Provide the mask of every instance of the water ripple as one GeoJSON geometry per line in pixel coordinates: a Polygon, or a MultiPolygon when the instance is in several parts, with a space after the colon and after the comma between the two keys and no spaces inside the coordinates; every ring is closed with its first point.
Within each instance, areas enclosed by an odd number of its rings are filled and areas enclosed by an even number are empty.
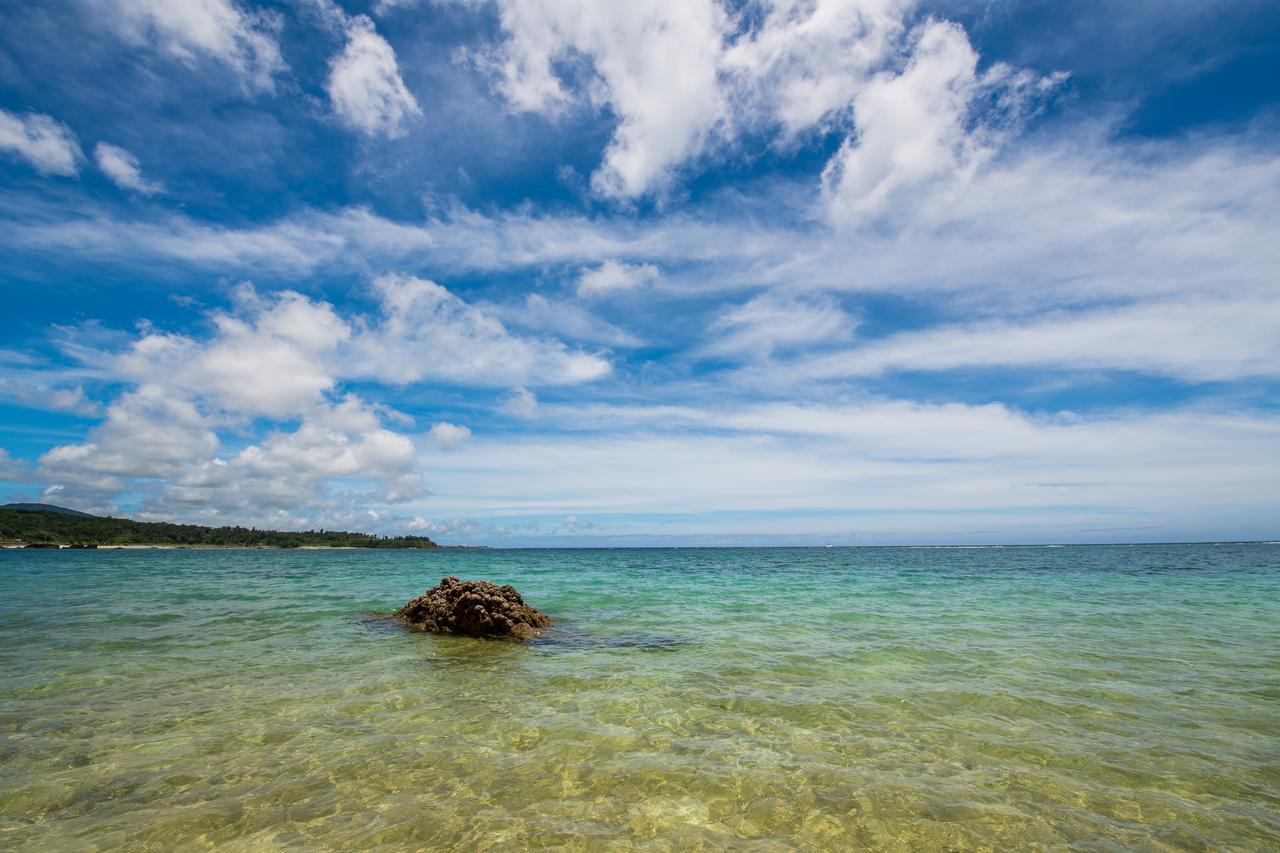
{"type": "Polygon", "coordinates": [[[400,848],[461,849],[655,847],[661,849],[974,849],[1078,846],[1093,849],[1276,849],[1280,842],[1280,548],[1233,546],[1111,548],[897,549],[405,553],[169,552],[6,553],[0,556],[0,847],[18,850],[220,846],[231,850],[400,848]],[[447,573],[511,582],[561,622],[538,643],[494,643],[412,633],[377,617],[447,573]]]}

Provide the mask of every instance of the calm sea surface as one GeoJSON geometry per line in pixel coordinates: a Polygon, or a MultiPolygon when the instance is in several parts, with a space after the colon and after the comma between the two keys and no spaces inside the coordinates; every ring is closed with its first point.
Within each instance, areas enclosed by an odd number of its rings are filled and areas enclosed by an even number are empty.
{"type": "Polygon", "coordinates": [[[1089,849],[1280,849],[1280,544],[1129,547],[375,552],[188,551],[0,552],[0,850],[353,848],[516,849],[524,847],[694,849],[968,849],[1078,846],[1089,849]],[[530,603],[560,619],[548,640],[522,645],[408,633],[369,614],[392,609],[448,574],[514,583],[530,603]]]}

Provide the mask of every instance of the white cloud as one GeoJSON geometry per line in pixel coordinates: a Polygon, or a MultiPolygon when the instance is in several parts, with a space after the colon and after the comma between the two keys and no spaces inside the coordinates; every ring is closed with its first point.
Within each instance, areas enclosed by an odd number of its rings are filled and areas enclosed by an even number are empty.
{"type": "Polygon", "coordinates": [[[578,57],[589,60],[596,76],[586,88],[588,99],[599,107],[607,103],[620,119],[601,166],[592,177],[592,187],[606,197],[634,197],[669,185],[673,169],[702,148],[725,110],[718,80],[720,51],[726,24],[720,7],[709,0],[640,0],[618,3],[501,0],[499,7],[507,39],[493,61],[500,74],[500,90],[516,109],[557,112],[577,96],[565,89],[556,67],[567,63],[583,73],[578,57]]]}
{"type": "Polygon", "coordinates": [[[278,19],[265,13],[245,11],[229,0],[90,0],[124,37],[138,44],[158,43],[168,53],[187,63],[193,63],[198,56],[207,56],[228,65],[252,88],[269,91],[273,85],[272,75],[285,68],[274,35],[278,19]]]}
{"type": "Polygon", "coordinates": [[[500,403],[501,410],[520,418],[532,418],[537,412],[540,405],[535,394],[526,388],[519,387],[512,390],[500,403]]]}
{"type": "Polygon", "coordinates": [[[580,305],[567,301],[553,301],[540,294],[529,293],[521,303],[485,306],[488,310],[507,322],[521,327],[555,334],[571,340],[628,348],[640,346],[643,342],[635,335],[598,317],[580,305]]]}
{"type": "Polygon", "coordinates": [[[462,300],[434,282],[403,275],[385,275],[373,283],[383,311],[375,326],[353,340],[353,370],[394,384],[405,384],[431,380],[477,386],[544,385],[568,385],[595,380],[611,372],[610,363],[597,355],[570,349],[559,341],[522,337],[511,334],[499,320],[462,300]]]}
{"type": "Polygon", "coordinates": [[[1193,382],[1280,377],[1280,299],[1199,299],[1183,302],[1159,302],[1035,317],[1020,322],[1003,321],[961,326],[948,326],[895,335],[852,350],[809,358],[778,371],[793,380],[872,376],[892,371],[935,371],[961,368],[1026,367],[1077,370],[1127,370],[1193,382]]]}
{"type": "Polygon", "coordinates": [[[384,136],[392,138],[404,135],[406,121],[422,114],[415,98],[403,82],[394,51],[384,38],[377,33],[371,20],[363,15],[348,19],[346,27],[347,43],[342,53],[331,62],[328,91],[335,112],[344,123],[365,136],[384,136]]]}
{"type": "Polygon", "coordinates": [[[32,113],[22,116],[0,109],[0,150],[12,152],[23,158],[42,174],[73,176],[77,174],[83,155],[74,133],[66,126],[47,115],[32,113]]]}
{"type": "Polygon", "coordinates": [[[306,416],[296,431],[273,433],[258,445],[245,448],[231,463],[233,469],[244,469],[253,477],[277,484],[291,481],[301,485],[290,492],[281,495],[292,502],[324,478],[337,476],[370,479],[383,483],[382,500],[394,502],[417,496],[421,488],[416,469],[416,453],[410,438],[383,428],[374,410],[354,395],[349,395],[336,404],[318,407],[306,416]]]}
{"type": "Polygon", "coordinates": [[[64,412],[87,417],[101,414],[102,407],[88,397],[82,386],[59,387],[41,379],[39,370],[16,377],[0,377],[0,397],[23,406],[39,410],[64,412]]]}
{"type": "Polygon", "coordinates": [[[759,5],[765,19],[726,48],[723,64],[735,90],[735,103],[746,121],[780,124],[785,137],[789,139],[814,127],[836,126],[847,120],[851,103],[870,76],[892,57],[905,30],[903,18],[914,5],[913,0],[774,0],[759,5]]]}
{"type": "Polygon", "coordinates": [[[48,477],[65,486],[69,485],[93,492],[114,493],[123,490],[125,478],[162,478],[175,476],[194,460],[204,458],[217,451],[220,441],[194,403],[162,386],[145,384],[124,393],[110,405],[104,422],[90,430],[88,438],[83,444],[57,446],[40,457],[40,465],[48,477]]]}
{"type": "Polygon", "coordinates": [[[1066,77],[1060,74],[1041,77],[998,64],[979,77],[977,70],[978,57],[962,27],[933,20],[920,28],[907,67],[899,74],[883,72],[862,86],[852,100],[856,130],[827,164],[822,176],[823,195],[829,218],[838,225],[852,225],[892,209],[894,202],[909,193],[914,197],[927,188],[935,192],[937,181],[965,181],[997,150],[1010,126],[1016,126],[1026,108],[1066,77]],[[993,97],[998,108],[974,119],[973,106],[982,93],[993,97]]]}
{"type": "Polygon", "coordinates": [[[700,349],[700,354],[712,356],[750,355],[769,356],[776,350],[807,347],[848,339],[858,323],[844,311],[833,298],[821,296],[799,296],[769,292],[722,313],[711,325],[707,341],[700,349]]]}
{"type": "Polygon", "coordinates": [[[544,426],[589,427],[566,434],[496,435],[477,440],[432,466],[438,514],[479,517],[585,515],[602,520],[600,534],[652,532],[667,536],[704,530],[737,535],[880,529],[889,540],[944,541],[958,529],[969,539],[1042,538],[1049,529],[1080,541],[1118,538],[1092,528],[1143,524],[1142,537],[1156,539],[1203,534],[1217,526],[1263,531],[1280,469],[1280,421],[1266,413],[1189,409],[1157,413],[1105,412],[1086,417],[1067,412],[1035,415],[1001,405],[923,404],[909,401],[871,399],[851,405],[751,404],[650,412],[645,408],[558,407],[544,412],[544,426]],[[657,513],[667,520],[656,531],[633,518],[635,513],[657,513]],[[725,512],[753,513],[747,526],[724,523],[725,512]]]}
{"type": "Polygon", "coordinates": [[[418,515],[404,523],[404,529],[412,533],[425,534],[457,542],[459,537],[473,537],[479,534],[483,536],[496,534],[501,535],[503,528],[499,525],[481,525],[470,519],[455,519],[445,522],[434,522],[418,515]]]}
{"type": "Polygon", "coordinates": [[[660,270],[654,264],[629,264],[610,259],[592,269],[582,269],[577,288],[578,295],[584,297],[597,296],[619,291],[643,288],[660,279],[660,270]]]}
{"type": "Polygon", "coordinates": [[[141,385],[123,394],[108,407],[106,421],[91,429],[84,443],[57,446],[41,456],[37,474],[50,485],[47,491],[86,506],[109,506],[112,499],[130,490],[146,496],[142,517],[187,518],[219,523],[245,522],[262,526],[269,521],[285,527],[304,526],[321,518],[350,517],[357,506],[414,499],[423,493],[413,441],[382,426],[375,410],[351,394],[335,403],[321,398],[306,409],[294,430],[277,429],[232,455],[221,454],[223,444],[218,434],[225,414],[208,408],[203,400],[179,385],[141,385]],[[342,491],[333,489],[335,482],[348,484],[342,491]],[[371,488],[349,488],[353,484],[370,484],[371,488]]]}
{"type": "MultiPolygon", "coordinates": [[[[645,218],[536,215],[523,210],[490,216],[462,210],[418,224],[386,220],[360,208],[301,213],[255,229],[210,228],[183,218],[151,224],[97,217],[54,218],[37,203],[6,208],[0,243],[26,251],[65,251],[130,269],[177,261],[195,268],[234,273],[256,268],[301,277],[320,267],[345,270],[428,267],[449,275],[549,269],[564,275],[621,272],[608,282],[630,284],[635,270],[661,264],[663,301],[705,318],[704,331],[723,308],[707,300],[780,289],[799,299],[821,291],[879,294],[920,303],[943,325],[1019,327],[1038,315],[1051,325],[1069,320],[1071,312],[1150,303],[1157,314],[1179,304],[1210,305],[1233,300],[1267,302],[1280,261],[1280,156],[1248,140],[1202,140],[1192,145],[1161,143],[1115,144],[1094,132],[1080,132],[1046,145],[1028,147],[1000,158],[957,192],[924,196],[896,226],[835,233],[817,226],[799,227],[714,206],[645,218]]],[[[1254,335],[1236,336],[1227,314],[1212,311],[1194,338],[1207,350],[1223,339],[1222,356],[1206,358],[1225,377],[1227,355],[1260,342],[1254,335]]],[[[1152,348],[1150,357],[1123,356],[1122,369],[1157,369],[1176,356],[1168,338],[1137,334],[1127,346],[1152,348]]],[[[642,330],[647,341],[660,347],[690,344],[666,328],[642,330]]],[[[499,313],[532,329],[542,305],[516,305],[525,317],[499,313]]],[[[519,371],[495,384],[532,384],[534,374],[519,371]]],[[[765,195],[757,207],[776,205],[775,196],[765,195]]],[[[1242,355],[1235,362],[1244,366],[1256,359],[1242,355]]]]}
{"type": "Polygon", "coordinates": [[[77,386],[70,388],[54,388],[48,390],[48,395],[44,402],[47,407],[52,410],[65,412],[85,417],[98,416],[102,411],[102,407],[88,397],[82,386],[77,386]]]}
{"type": "Polygon", "coordinates": [[[470,429],[466,426],[441,421],[433,425],[429,433],[433,441],[442,448],[448,450],[456,448],[470,439],[472,434],[470,429]]]}
{"type": "Polygon", "coordinates": [[[420,0],[378,0],[374,3],[373,10],[375,14],[381,16],[400,8],[410,8],[419,4],[420,0]]]}
{"type": "Polygon", "coordinates": [[[350,395],[336,404],[316,407],[293,432],[276,431],[232,456],[194,459],[179,476],[169,478],[150,493],[146,511],[164,517],[182,516],[207,521],[251,520],[260,527],[268,523],[290,528],[334,522],[369,526],[357,519],[373,505],[402,502],[420,496],[423,490],[412,440],[382,427],[375,413],[362,401],[350,395]]]}
{"type": "Polygon", "coordinates": [[[150,329],[109,362],[114,373],[132,382],[167,387],[198,397],[222,412],[241,416],[286,419],[310,411],[345,378],[373,378],[401,385],[428,381],[499,387],[513,384],[558,385],[590,381],[609,373],[609,363],[597,356],[570,349],[556,340],[515,336],[487,312],[467,304],[438,284],[408,276],[388,275],[374,281],[381,312],[378,316],[341,317],[331,305],[288,290],[264,297],[246,285],[238,290],[236,310],[210,314],[214,334],[206,340],[150,329]]]}
{"type": "Polygon", "coordinates": [[[5,448],[0,448],[0,481],[17,482],[24,480],[30,475],[29,465],[20,460],[14,459],[5,448]]]}
{"type": "Polygon", "coordinates": [[[247,287],[239,292],[239,312],[212,314],[215,333],[212,339],[203,342],[187,336],[155,331],[147,332],[116,360],[115,369],[129,381],[163,386],[191,396],[199,396],[222,411],[250,417],[289,418],[310,410],[337,384],[338,348],[351,337],[351,329],[332,307],[289,291],[263,299],[247,287]]]}
{"type": "Polygon", "coordinates": [[[158,182],[149,180],[142,176],[138,159],[126,149],[101,141],[95,146],[94,155],[100,169],[116,184],[122,188],[134,191],[144,195],[152,195],[163,191],[163,185],[158,182]]]}
{"type": "Polygon", "coordinates": [[[978,78],[977,56],[959,25],[931,20],[912,33],[905,22],[914,15],[914,0],[772,0],[744,5],[712,0],[649,0],[624,4],[504,1],[499,4],[505,40],[488,59],[498,73],[500,93],[517,109],[555,114],[579,99],[613,112],[618,123],[591,185],[602,196],[624,199],[666,193],[679,167],[708,151],[735,146],[744,131],[773,136],[782,147],[809,131],[845,130],[850,135],[824,174],[825,197],[834,222],[851,225],[884,206],[892,197],[934,179],[975,169],[997,141],[984,122],[971,129],[967,123],[978,91],[989,93],[1001,120],[1020,109],[1020,102],[1055,80],[998,66],[978,78]]]}
{"type": "MultiPolygon", "coordinates": [[[[57,446],[42,455],[37,471],[55,495],[85,506],[104,507],[127,492],[144,495],[144,517],[180,517],[212,523],[242,521],[288,527],[361,522],[357,510],[416,499],[425,492],[413,440],[383,424],[413,422],[403,415],[341,390],[344,380],[374,377],[402,384],[429,380],[449,383],[507,385],[512,379],[549,384],[584,381],[607,373],[608,363],[553,341],[512,335],[497,321],[432,282],[391,275],[376,282],[381,314],[341,316],[332,305],[289,291],[262,295],[246,284],[237,289],[232,309],[210,313],[208,334],[178,334],[147,327],[120,352],[97,350],[86,340],[63,349],[66,354],[97,365],[102,379],[127,385],[82,442],[57,446]]],[[[459,449],[471,437],[468,427],[441,421],[428,434],[441,449],[459,449]]],[[[20,363],[13,374],[28,379],[39,373],[20,363]]],[[[379,515],[378,524],[394,524],[392,515],[379,515]]],[[[87,402],[78,388],[73,403],[87,402]]]]}
{"type": "Polygon", "coordinates": [[[897,192],[942,177],[973,170],[990,151],[964,127],[966,116],[977,85],[976,69],[978,58],[962,29],[949,23],[931,22],[923,26],[909,64],[901,74],[883,73],[858,90],[853,102],[857,138],[848,138],[823,171],[823,191],[833,220],[843,223],[853,222],[886,206],[897,192]]]}
{"type": "MultiPolygon", "coordinates": [[[[14,222],[10,235],[34,250],[77,247],[81,251],[98,258],[127,263],[143,254],[195,265],[245,267],[273,271],[305,271],[337,258],[352,245],[352,237],[363,229],[358,220],[368,215],[358,210],[347,211],[341,231],[353,230],[350,235],[316,223],[286,221],[265,227],[243,230],[199,223],[180,215],[156,222],[121,222],[92,214],[38,226],[30,218],[26,224],[14,222]]],[[[393,227],[382,231],[385,235],[395,231],[393,227]]]]}

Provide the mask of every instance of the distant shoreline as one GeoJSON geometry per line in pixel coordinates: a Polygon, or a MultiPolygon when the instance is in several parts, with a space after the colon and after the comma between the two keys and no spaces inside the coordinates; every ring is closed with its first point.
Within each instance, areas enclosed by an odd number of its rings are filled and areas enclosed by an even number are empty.
{"type": "Polygon", "coordinates": [[[361,546],[337,546],[315,545],[288,546],[268,545],[167,544],[94,544],[78,546],[62,544],[26,543],[0,543],[0,550],[72,550],[76,551],[93,550],[267,550],[290,551],[378,551],[401,550],[424,551],[491,550],[486,546],[456,545],[438,545],[432,548],[415,547],[361,546]]]}
{"type": "Polygon", "coordinates": [[[950,550],[1160,547],[1182,547],[1240,545],[1280,546],[1280,540],[1239,540],[1167,542],[1022,543],[1018,544],[958,545],[781,545],[544,545],[535,546],[438,545],[434,547],[352,546],[303,545],[299,546],[253,545],[151,544],[109,544],[82,546],[41,544],[38,548],[28,548],[26,543],[0,542],[0,551],[7,550],[267,550],[290,551],[565,551],[624,550],[628,551],[743,550],[829,550],[873,549],[950,550]]]}
{"type": "Polygon", "coordinates": [[[203,548],[338,549],[344,550],[393,548],[436,549],[442,547],[428,537],[419,535],[388,535],[323,529],[315,530],[275,530],[236,526],[209,527],[202,525],[167,522],[143,522],[125,518],[97,516],[64,507],[41,504],[9,504],[0,507],[0,545],[11,549],[20,547],[89,549],[104,548],[203,548]]]}

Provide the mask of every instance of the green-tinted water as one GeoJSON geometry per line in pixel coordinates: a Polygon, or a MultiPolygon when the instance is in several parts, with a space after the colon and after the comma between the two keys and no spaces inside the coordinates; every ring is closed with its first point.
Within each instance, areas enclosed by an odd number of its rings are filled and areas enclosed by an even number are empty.
{"type": "Polygon", "coordinates": [[[422,552],[0,552],[0,848],[56,850],[220,846],[235,849],[610,847],[777,849],[1084,847],[1088,849],[1277,848],[1280,844],[1280,545],[1075,548],[422,552]],[[365,615],[395,607],[448,573],[515,583],[530,602],[562,620],[550,639],[527,646],[407,633],[365,615]]]}

